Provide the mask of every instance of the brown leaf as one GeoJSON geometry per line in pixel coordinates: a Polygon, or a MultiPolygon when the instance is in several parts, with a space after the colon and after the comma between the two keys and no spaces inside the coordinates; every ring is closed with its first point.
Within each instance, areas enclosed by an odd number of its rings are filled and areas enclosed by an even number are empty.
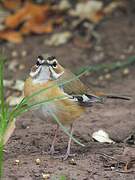
{"type": "Polygon", "coordinates": [[[21,33],[27,35],[25,34],[35,33],[40,34],[45,33],[49,33],[53,31],[52,23],[50,22],[49,24],[49,22],[45,24],[41,24],[33,21],[27,21],[22,27],[20,30],[21,33]]]}
{"type": "Polygon", "coordinates": [[[101,11],[97,11],[95,14],[94,13],[92,17],[91,15],[92,20],[94,23],[98,23],[104,18],[105,14],[102,10],[101,11]]]}
{"type": "Polygon", "coordinates": [[[23,7],[16,12],[15,14],[11,15],[5,19],[5,25],[10,28],[15,28],[19,25],[23,23],[28,20],[33,19],[35,19],[33,20],[39,23],[43,23],[44,21],[47,17],[50,10],[50,7],[47,5],[38,5],[31,3],[30,4],[29,2],[25,4],[24,7],[23,7]]]}
{"type": "Polygon", "coordinates": [[[8,9],[10,10],[14,10],[18,9],[21,5],[22,4],[22,0],[6,0],[2,1],[3,6],[8,9]]]}
{"type": "Polygon", "coordinates": [[[19,32],[7,30],[2,30],[4,31],[0,31],[0,39],[5,40],[7,40],[14,43],[18,43],[22,42],[22,36],[19,32]]]}

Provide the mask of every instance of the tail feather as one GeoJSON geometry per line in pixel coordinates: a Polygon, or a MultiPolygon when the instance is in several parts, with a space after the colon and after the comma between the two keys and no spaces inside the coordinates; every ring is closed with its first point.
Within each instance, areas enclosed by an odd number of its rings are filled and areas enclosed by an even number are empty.
{"type": "Polygon", "coordinates": [[[96,92],[95,94],[100,97],[107,98],[116,99],[127,100],[131,100],[131,97],[126,95],[122,95],[110,94],[106,94],[102,92],[96,92]]]}
{"type": "Polygon", "coordinates": [[[127,96],[116,95],[108,94],[103,96],[107,98],[116,99],[127,100],[131,100],[131,97],[127,96]]]}

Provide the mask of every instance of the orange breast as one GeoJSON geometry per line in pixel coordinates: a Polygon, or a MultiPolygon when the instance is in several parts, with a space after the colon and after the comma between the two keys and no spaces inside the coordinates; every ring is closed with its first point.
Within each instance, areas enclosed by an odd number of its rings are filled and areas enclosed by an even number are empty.
{"type": "MultiPolygon", "coordinates": [[[[78,103],[74,102],[71,100],[67,98],[63,99],[62,99],[55,101],[51,101],[48,105],[43,105],[42,108],[43,111],[39,111],[42,112],[44,116],[47,111],[46,112],[47,107],[55,107],[53,110],[52,108],[53,112],[55,108],[55,112],[54,112],[59,119],[63,124],[69,124],[73,122],[76,119],[85,111],[84,107],[79,106],[78,103]]],[[[31,95],[35,92],[39,91],[39,90],[48,88],[48,87],[52,86],[54,87],[50,88],[32,98],[30,102],[31,103],[37,103],[41,101],[50,99],[65,95],[61,89],[57,86],[53,86],[54,85],[54,81],[48,81],[47,83],[37,84],[33,84],[32,79],[30,78],[28,78],[25,83],[24,88],[24,96],[26,97],[31,95]]]]}

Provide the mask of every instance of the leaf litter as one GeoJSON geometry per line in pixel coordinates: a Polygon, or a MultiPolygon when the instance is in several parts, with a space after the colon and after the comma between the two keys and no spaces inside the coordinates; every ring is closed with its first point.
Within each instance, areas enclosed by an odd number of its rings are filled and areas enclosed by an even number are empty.
{"type": "MultiPolygon", "coordinates": [[[[4,16],[0,22],[0,27],[2,27],[0,31],[0,39],[3,40],[9,41],[13,43],[21,43],[26,35],[37,34],[49,34],[56,31],[58,25],[61,30],[61,37],[56,38],[65,40],[54,40],[54,46],[58,46],[67,42],[73,38],[68,38],[62,37],[64,32],[65,32],[65,28],[68,29],[74,38],[74,30],[72,26],[77,18],[80,22],[87,19],[90,24],[99,24],[105,17],[109,15],[119,7],[124,7],[124,3],[122,0],[118,1],[112,1],[107,4],[100,0],[82,1],[72,2],[68,0],[62,0],[58,2],[53,3],[48,1],[45,1],[41,4],[35,1],[17,0],[12,1],[10,0],[6,0],[1,2],[1,3],[5,9],[5,13],[10,14],[4,16]],[[56,41],[61,41],[57,43],[56,41]],[[70,22],[70,27],[69,25],[70,22]]],[[[89,33],[92,33],[91,28],[89,33]]],[[[54,36],[58,36],[55,33],[54,36]]],[[[92,40],[90,38],[88,42],[92,40]]],[[[52,39],[55,37],[51,37],[52,39]]],[[[81,40],[80,42],[79,44],[81,44],[81,40]]],[[[84,43],[85,45],[85,40],[84,43]]],[[[90,47],[92,46],[87,46],[90,47]]]]}

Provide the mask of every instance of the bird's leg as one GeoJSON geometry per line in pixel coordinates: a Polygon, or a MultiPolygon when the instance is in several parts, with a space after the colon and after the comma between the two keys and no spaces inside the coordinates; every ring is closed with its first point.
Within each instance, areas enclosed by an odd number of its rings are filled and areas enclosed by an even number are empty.
{"type": "MultiPolygon", "coordinates": [[[[63,158],[63,160],[65,160],[70,156],[75,156],[75,154],[72,154],[70,153],[71,143],[72,138],[70,136],[68,143],[67,151],[63,158]]],[[[73,124],[71,124],[71,129],[70,127],[71,131],[71,136],[73,133],[73,124]]]]}
{"type": "Polygon", "coordinates": [[[56,152],[54,148],[54,147],[56,140],[59,128],[59,126],[58,124],[55,130],[55,133],[51,146],[49,153],[52,154],[54,154],[56,152]]]}

